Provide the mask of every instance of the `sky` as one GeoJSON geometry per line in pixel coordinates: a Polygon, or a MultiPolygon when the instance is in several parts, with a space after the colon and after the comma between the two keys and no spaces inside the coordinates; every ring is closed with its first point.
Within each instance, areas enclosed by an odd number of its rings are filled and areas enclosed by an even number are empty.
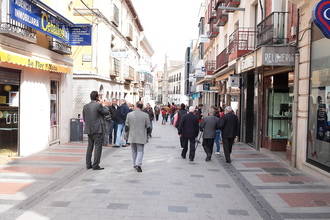
{"type": "Polygon", "coordinates": [[[186,47],[190,45],[191,40],[198,38],[198,25],[199,19],[198,15],[200,6],[202,1],[200,0],[132,0],[133,3],[143,27],[146,36],[155,51],[155,54],[153,58],[154,63],[157,64],[164,62],[165,53],[170,60],[184,60],[186,47]]]}

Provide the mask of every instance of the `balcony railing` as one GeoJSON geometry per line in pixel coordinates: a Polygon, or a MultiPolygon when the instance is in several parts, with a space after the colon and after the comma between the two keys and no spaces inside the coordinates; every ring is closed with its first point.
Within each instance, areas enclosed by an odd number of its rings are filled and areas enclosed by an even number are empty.
{"type": "Polygon", "coordinates": [[[207,20],[208,24],[212,23],[213,20],[216,19],[216,11],[214,9],[214,2],[215,1],[211,0],[208,6],[207,12],[208,18],[207,20]]]}
{"type": "Polygon", "coordinates": [[[241,1],[239,0],[224,0],[226,1],[225,4],[227,7],[238,7],[239,6],[241,1]]]}
{"type": "Polygon", "coordinates": [[[110,77],[118,77],[120,72],[120,60],[119,60],[115,58],[113,58],[113,71],[110,72],[110,77]]]}
{"type": "Polygon", "coordinates": [[[255,28],[239,28],[232,33],[229,38],[228,53],[229,51],[229,61],[231,61],[237,58],[242,56],[247,53],[254,50],[255,48],[255,37],[256,33],[254,29],[255,28]]]}
{"type": "Polygon", "coordinates": [[[218,9],[217,12],[217,18],[216,20],[217,26],[224,26],[228,21],[228,14],[223,12],[225,11],[224,10],[218,9]]]}
{"type": "Polygon", "coordinates": [[[213,23],[209,24],[208,38],[209,37],[211,39],[217,37],[219,33],[219,27],[214,23],[213,23]]]}
{"type": "Polygon", "coordinates": [[[257,46],[268,45],[270,45],[287,44],[288,40],[285,36],[285,23],[287,15],[287,12],[273,12],[268,16],[260,23],[257,26],[257,46]]]}
{"type": "Polygon", "coordinates": [[[225,4],[227,0],[216,0],[214,8],[215,8],[216,11],[220,5],[224,5],[225,4]]]}
{"type": "Polygon", "coordinates": [[[218,69],[222,69],[228,66],[229,56],[229,54],[226,47],[217,57],[216,64],[216,68],[218,69]]]}
{"type": "Polygon", "coordinates": [[[206,71],[207,75],[212,75],[216,69],[216,61],[214,60],[208,60],[210,61],[206,61],[205,66],[206,71]]]}
{"type": "Polygon", "coordinates": [[[60,54],[67,55],[71,55],[71,46],[58,40],[54,38],[52,38],[49,43],[49,49],[56,52],[60,54]]]}
{"type": "Polygon", "coordinates": [[[32,43],[36,43],[37,41],[36,35],[36,31],[29,27],[25,25],[15,21],[16,20],[9,19],[9,21],[7,22],[0,22],[0,34],[8,35],[8,36],[16,38],[22,40],[32,43]]]}

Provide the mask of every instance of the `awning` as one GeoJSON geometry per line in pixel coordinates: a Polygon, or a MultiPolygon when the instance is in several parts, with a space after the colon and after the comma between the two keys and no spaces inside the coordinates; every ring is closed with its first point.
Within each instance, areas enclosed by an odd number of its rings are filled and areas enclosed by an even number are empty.
{"type": "Polygon", "coordinates": [[[216,78],[216,81],[219,81],[224,80],[228,78],[230,78],[228,77],[236,72],[233,70],[231,70],[231,71],[224,74],[216,78]]]}
{"type": "Polygon", "coordinates": [[[3,50],[0,49],[0,62],[9,63],[23,66],[36,69],[53,72],[71,74],[72,72],[72,68],[68,66],[60,64],[55,64],[53,63],[39,58],[29,57],[19,54],[3,50]]]}

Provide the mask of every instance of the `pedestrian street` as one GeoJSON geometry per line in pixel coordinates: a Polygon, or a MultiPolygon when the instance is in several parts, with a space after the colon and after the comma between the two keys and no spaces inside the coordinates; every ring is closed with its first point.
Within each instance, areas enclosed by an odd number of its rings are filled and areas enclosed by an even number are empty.
{"type": "Polygon", "coordinates": [[[85,163],[85,151],[87,143],[73,143],[54,147],[37,155],[25,158],[0,167],[0,220],[43,220],[52,219],[56,220],[113,219],[139,219],[144,220],[166,219],[171,220],[238,219],[242,220],[273,219],[325,219],[330,218],[329,203],[330,187],[325,183],[288,168],[281,163],[242,144],[234,144],[232,164],[226,164],[222,155],[213,155],[211,162],[205,162],[205,154],[200,144],[197,149],[195,159],[192,163],[187,159],[182,159],[180,155],[179,139],[176,128],[168,124],[162,126],[160,121],[155,123],[152,137],[146,146],[143,164],[143,172],[139,173],[132,167],[131,151],[130,147],[122,148],[103,147],[101,165],[105,170],[86,170],[85,163]],[[2,188],[7,185],[7,191],[2,188]]]}

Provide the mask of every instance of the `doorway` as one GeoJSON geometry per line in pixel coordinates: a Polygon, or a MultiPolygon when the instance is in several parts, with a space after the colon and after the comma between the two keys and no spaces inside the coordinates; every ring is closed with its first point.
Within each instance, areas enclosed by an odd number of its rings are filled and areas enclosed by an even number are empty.
{"type": "Polygon", "coordinates": [[[19,143],[18,139],[19,135],[19,109],[20,101],[19,97],[20,81],[20,70],[15,70],[3,68],[0,68],[0,155],[3,156],[13,157],[19,155],[19,143]]]}
{"type": "Polygon", "coordinates": [[[49,142],[50,144],[54,144],[59,142],[59,81],[53,80],[51,80],[50,83],[50,133],[49,142]]]}

